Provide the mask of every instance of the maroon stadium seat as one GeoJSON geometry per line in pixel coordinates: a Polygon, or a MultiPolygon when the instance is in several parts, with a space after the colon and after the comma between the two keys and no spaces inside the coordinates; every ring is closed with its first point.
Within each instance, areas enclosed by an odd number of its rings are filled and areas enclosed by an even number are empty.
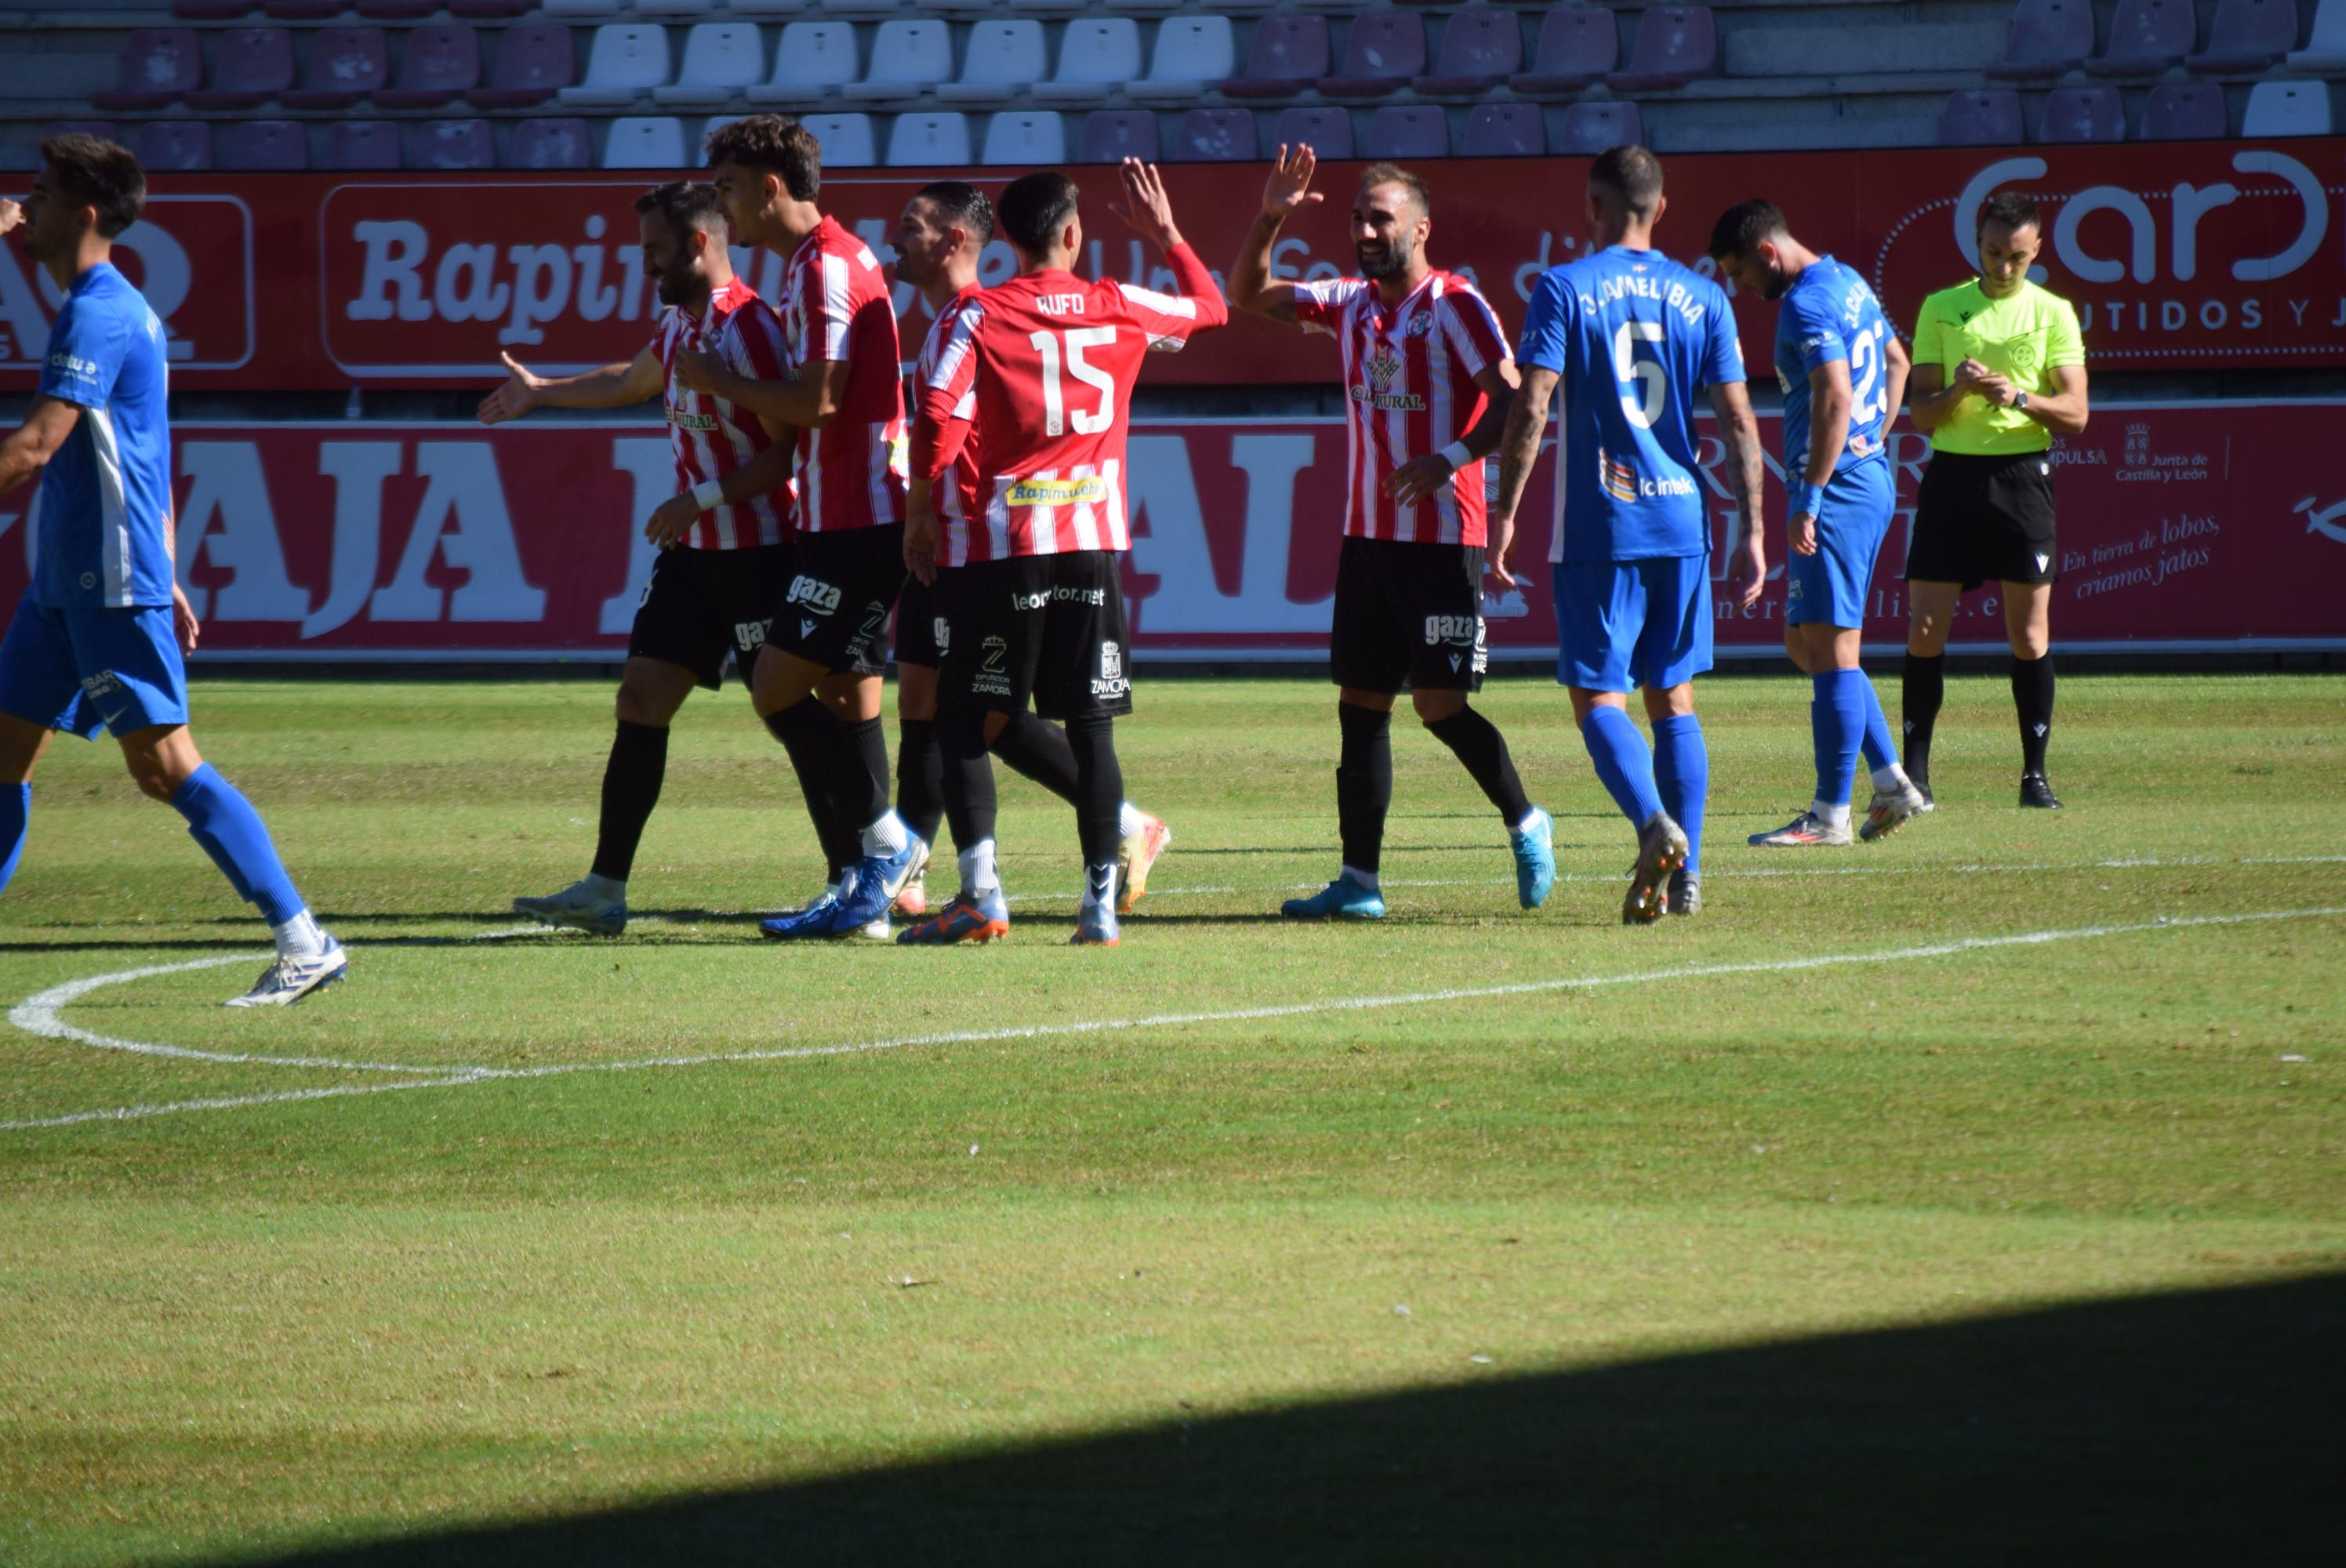
{"type": "Polygon", "coordinates": [[[2004,57],[1984,68],[1987,76],[2009,79],[2033,79],[2053,77],[2077,67],[2094,52],[2095,32],[2090,0],[2018,0],[2004,57]]]}
{"type": "Polygon", "coordinates": [[[43,137],[70,135],[87,135],[119,143],[123,139],[117,124],[110,121],[85,120],[50,122],[43,130],[43,137]]]}
{"type": "Polygon", "coordinates": [[[1470,98],[1503,86],[1522,66],[1522,34],[1515,12],[1495,6],[1480,6],[1456,12],[1446,22],[1437,61],[1431,74],[1418,76],[1412,86],[1419,96],[1438,98],[1470,98]]]}
{"type": "Polygon", "coordinates": [[[477,35],[468,25],[424,26],[407,33],[397,87],[374,94],[375,104],[383,108],[440,108],[479,85],[479,49],[477,35]]]}
{"type": "Polygon", "coordinates": [[[2110,40],[2100,56],[2085,63],[2088,75],[2124,78],[2147,78],[2157,76],[2192,53],[2196,39],[2196,19],[2191,0],[2121,0],[2114,18],[2110,40]]]}
{"type": "Polygon", "coordinates": [[[496,166],[495,145],[491,122],[482,118],[432,119],[412,128],[415,134],[408,167],[448,170],[490,169],[496,166]]]}
{"type": "Polygon", "coordinates": [[[2197,75],[2259,74],[2275,66],[2296,46],[2297,11],[2291,0],[2218,0],[2208,31],[2208,48],[2185,59],[2186,67],[2197,75]]]}
{"type": "Polygon", "coordinates": [[[503,19],[521,16],[536,8],[536,0],[448,0],[451,14],[459,19],[503,19]]]}
{"type": "Polygon", "coordinates": [[[130,35],[118,59],[117,87],[92,94],[92,105],[101,109],[149,109],[166,107],[199,86],[201,77],[201,54],[195,31],[184,28],[135,29],[130,35]]]}
{"type": "Polygon", "coordinates": [[[336,120],[326,127],[322,153],[314,167],[322,169],[357,171],[393,170],[402,167],[398,126],[389,120],[336,120]]]}
{"type": "Polygon", "coordinates": [[[506,29],[499,38],[495,61],[487,87],[471,90],[466,96],[472,106],[482,108],[530,107],[546,101],[575,81],[576,65],[571,30],[560,23],[524,24],[506,29]]]}
{"type": "Polygon", "coordinates": [[[1546,152],[1544,111],[1535,104],[1505,103],[1476,106],[1469,116],[1459,149],[1460,156],[1475,158],[1539,156],[1546,152]]]}
{"type": "Polygon", "coordinates": [[[1980,91],[1958,91],[1949,94],[1940,121],[1937,139],[1941,146],[1982,146],[2016,143],[2024,139],[2022,107],[2017,92],[2011,89],[1991,89],[1980,91]]]}
{"type": "Polygon", "coordinates": [[[270,17],[280,20],[306,21],[324,20],[339,15],[348,6],[348,0],[266,0],[264,10],[270,17]]]}
{"type": "Polygon", "coordinates": [[[1569,97],[1603,80],[1618,62],[1618,28],[1614,13],[1591,6],[1558,5],[1543,19],[1530,70],[1509,76],[1509,87],[1516,95],[1541,98],[1569,97]]]}
{"type": "Polygon", "coordinates": [[[389,77],[389,51],[383,32],[375,27],[335,27],[320,30],[312,46],[308,72],[302,87],[281,94],[280,102],[291,109],[344,109],[387,84],[389,77]]]}
{"type": "Polygon", "coordinates": [[[1198,108],[1188,110],[1167,154],[1171,160],[1198,162],[1215,161],[1247,162],[1257,158],[1257,144],[1252,113],[1244,108],[1198,108]]]}
{"type": "Polygon", "coordinates": [[[2121,142],[2126,139],[2126,121],[2119,92],[2116,87],[2101,85],[2055,88],[2047,97],[2037,140],[2052,144],[2121,142]]]}
{"type": "Polygon", "coordinates": [[[141,165],[150,172],[186,172],[208,170],[214,167],[213,139],[209,121],[152,122],[139,127],[133,132],[128,145],[141,165]]]}
{"type": "Polygon", "coordinates": [[[1319,161],[1348,159],[1353,156],[1352,127],[1349,111],[1340,107],[1295,107],[1281,110],[1275,122],[1270,142],[1274,146],[1311,145],[1319,161]]]}
{"type": "Polygon", "coordinates": [[[360,15],[370,19],[397,21],[419,21],[441,9],[444,0],[358,0],[357,10],[360,15]]]}
{"type": "Polygon", "coordinates": [[[1095,164],[1116,163],[1127,157],[1153,162],[1159,158],[1158,133],[1154,112],[1145,109],[1107,109],[1092,111],[1084,120],[1076,162],[1095,164]]]}
{"type": "Polygon", "coordinates": [[[1550,150],[1561,156],[1593,157],[1613,147],[1643,143],[1642,115],[1633,102],[1585,102],[1572,105],[1566,110],[1560,130],[1550,150]]]}
{"type": "Polygon", "coordinates": [[[1668,90],[1682,87],[1695,77],[1714,75],[1719,67],[1719,46],[1713,13],[1707,7],[1655,6],[1642,12],[1627,68],[1608,74],[1608,85],[1619,91],[1668,90]]]}
{"type": "Polygon", "coordinates": [[[1362,148],[1365,157],[1381,159],[1425,159],[1445,158],[1449,155],[1449,138],[1446,114],[1439,106],[1387,106],[1374,111],[1362,148]]]}
{"type": "Polygon", "coordinates": [[[1423,20],[1414,13],[1389,10],[1360,14],[1352,23],[1341,70],[1318,80],[1319,91],[1331,97],[1375,97],[1392,95],[1424,71],[1427,60],[1423,20]]]}
{"type": "Polygon", "coordinates": [[[309,165],[305,128],[297,122],[276,120],[245,120],[224,125],[216,145],[216,168],[228,170],[250,171],[301,170],[309,165]]]}
{"type": "Polygon", "coordinates": [[[584,169],[592,166],[591,144],[586,122],[579,118],[531,118],[517,124],[506,167],[517,168],[551,169],[584,169]]]}
{"type": "Polygon", "coordinates": [[[1222,82],[1221,90],[1229,97],[1243,98],[1289,98],[1312,87],[1330,69],[1330,43],[1326,19],[1317,15],[1273,14],[1257,22],[1243,76],[1222,82]]]}
{"type": "Polygon", "coordinates": [[[2142,140],[2221,140],[2230,133],[2223,87],[2210,81],[2162,82],[2152,87],[2142,109],[2137,137],[2142,140]]]}
{"type": "Polygon", "coordinates": [[[170,9],[173,17],[197,21],[219,21],[238,19],[260,8],[260,0],[173,0],[170,9]]]}
{"type": "Polygon", "coordinates": [[[219,35],[209,87],[190,91],[185,99],[191,107],[209,110],[253,108],[293,87],[294,61],[291,32],[280,27],[237,28],[219,35]]]}

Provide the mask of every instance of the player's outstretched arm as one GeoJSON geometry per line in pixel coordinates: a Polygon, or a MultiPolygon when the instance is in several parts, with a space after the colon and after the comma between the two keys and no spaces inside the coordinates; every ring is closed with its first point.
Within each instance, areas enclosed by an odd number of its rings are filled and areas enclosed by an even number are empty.
{"type": "Polygon", "coordinates": [[[1726,450],[1729,484],[1738,507],[1740,534],[1730,548],[1729,581],[1740,606],[1747,609],[1757,602],[1764,590],[1767,570],[1763,539],[1765,466],[1759,429],[1744,382],[1713,382],[1708,392],[1726,450]]]}
{"type": "Polygon", "coordinates": [[[82,412],[78,404],[58,398],[36,395],[22,425],[0,444],[0,496],[8,493],[44,468],[70,434],[82,412]]]}
{"type": "Polygon", "coordinates": [[[1271,280],[1270,271],[1277,238],[1287,218],[1303,207],[1322,202],[1322,194],[1308,189],[1316,164],[1316,154],[1307,143],[1290,148],[1281,144],[1263,193],[1260,213],[1249,231],[1229,273],[1229,291],[1231,304],[1239,310],[1290,324],[1298,320],[1295,285],[1271,280]]]}
{"type": "Polygon", "coordinates": [[[506,352],[500,355],[509,372],[507,381],[483,400],[476,415],[486,425],[519,419],[536,407],[608,408],[629,406],[657,397],[662,389],[660,361],[648,346],[631,362],[609,364],[575,376],[551,378],[537,376],[506,352]]]}
{"type": "Polygon", "coordinates": [[[744,376],[731,370],[716,353],[687,352],[675,357],[677,382],[687,389],[726,401],[765,420],[800,428],[819,430],[828,425],[842,408],[850,378],[849,361],[842,360],[819,361],[819,373],[801,373],[791,378],[772,380],[744,376]]]}

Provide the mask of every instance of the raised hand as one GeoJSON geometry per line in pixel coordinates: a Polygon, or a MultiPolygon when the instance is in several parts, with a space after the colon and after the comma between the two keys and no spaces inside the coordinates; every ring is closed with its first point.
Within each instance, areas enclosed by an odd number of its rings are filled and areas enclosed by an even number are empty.
{"type": "Polygon", "coordinates": [[[495,424],[522,417],[537,405],[537,393],[545,382],[513,358],[509,352],[502,352],[500,357],[509,372],[507,381],[484,397],[478,407],[477,417],[483,424],[495,424]]]}
{"type": "Polygon", "coordinates": [[[0,235],[5,235],[19,226],[25,219],[21,203],[12,199],[0,198],[0,235]]]}
{"type": "Polygon", "coordinates": [[[1282,220],[1302,207],[1322,202],[1322,194],[1308,189],[1316,168],[1316,155],[1310,144],[1297,144],[1291,148],[1283,144],[1279,148],[1271,174],[1267,180],[1262,199],[1263,216],[1282,220]]]}
{"type": "Polygon", "coordinates": [[[1155,166],[1128,157],[1122,163],[1120,170],[1125,201],[1111,208],[1127,225],[1165,251],[1182,242],[1160,175],[1155,166]]]}

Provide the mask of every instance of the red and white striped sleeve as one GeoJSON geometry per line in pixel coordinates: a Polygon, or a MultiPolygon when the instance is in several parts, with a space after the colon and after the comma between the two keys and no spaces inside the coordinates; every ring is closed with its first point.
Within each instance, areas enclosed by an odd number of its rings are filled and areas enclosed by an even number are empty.
{"type": "Polygon", "coordinates": [[[803,351],[806,361],[839,361],[848,359],[850,337],[854,314],[852,256],[827,249],[819,249],[809,263],[797,270],[798,306],[804,324],[803,351]]]}
{"type": "Polygon", "coordinates": [[[1181,293],[1170,295],[1128,284],[1117,284],[1131,321],[1147,333],[1150,351],[1178,351],[1194,333],[1221,326],[1229,321],[1229,306],[1217,282],[1187,242],[1176,246],[1167,255],[1181,293]]]}
{"type": "Polygon", "coordinates": [[[786,380],[788,355],[785,332],[779,314],[761,300],[752,298],[729,313],[720,337],[720,348],[728,366],[737,374],[760,382],[786,380]]]}
{"type": "Polygon", "coordinates": [[[972,298],[954,308],[947,330],[932,332],[924,349],[920,372],[922,393],[911,442],[911,472],[914,477],[934,481],[951,468],[965,441],[974,412],[977,361],[974,341],[984,313],[983,305],[972,298]]]}
{"type": "Polygon", "coordinates": [[[1306,331],[1335,335],[1351,300],[1362,290],[1370,286],[1365,279],[1339,277],[1310,280],[1294,284],[1294,301],[1298,321],[1306,331]]]}
{"type": "Polygon", "coordinates": [[[1453,354],[1473,376],[1512,357],[1502,325],[1485,298],[1462,280],[1449,280],[1435,303],[1436,321],[1453,354]]]}

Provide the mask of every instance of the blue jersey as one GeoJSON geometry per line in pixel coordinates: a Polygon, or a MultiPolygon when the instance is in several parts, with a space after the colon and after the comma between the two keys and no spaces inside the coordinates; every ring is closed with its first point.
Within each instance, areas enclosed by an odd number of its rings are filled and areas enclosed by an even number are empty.
{"type": "Polygon", "coordinates": [[[1517,360],[1558,373],[1564,394],[1556,516],[1548,558],[1556,562],[1621,561],[1702,555],[1710,545],[1694,423],[1696,396],[1702,387],[1746,380],[1732,313],[1720,286],[1657,252],[1616,247],[1547,270],[1533,290],[1517,360]]]}
{"type": "Polygon", "coordinates": [[[1872,290],[1857,272],[1826,255],[1806,267],[1781,299],[1774,354],[1783,401],[1783,460],[1787,484],[1798,486],[1807,468],[1810,433],[1810,372],[1828,362],[1847,363],[1853,398],[1846,443],[1834,463],[1835,474],[1882,456],[1884,427],[1888,418],[1884,354],[1891,331],[1872,290]]]}
{"type": "Polygon", "coordinates": [[[166,341],[162,325],[140,293],[110,264],[102,263],[83,273],[69,290],[51,332],[38,390],[42,395],[76,404],[83,411],[63,445],[45,466],[32,505],[36,556],[33,590],[38,604],[69,609],[169,606],[174,569],[167,545],[171,499],[166,341]]]}

